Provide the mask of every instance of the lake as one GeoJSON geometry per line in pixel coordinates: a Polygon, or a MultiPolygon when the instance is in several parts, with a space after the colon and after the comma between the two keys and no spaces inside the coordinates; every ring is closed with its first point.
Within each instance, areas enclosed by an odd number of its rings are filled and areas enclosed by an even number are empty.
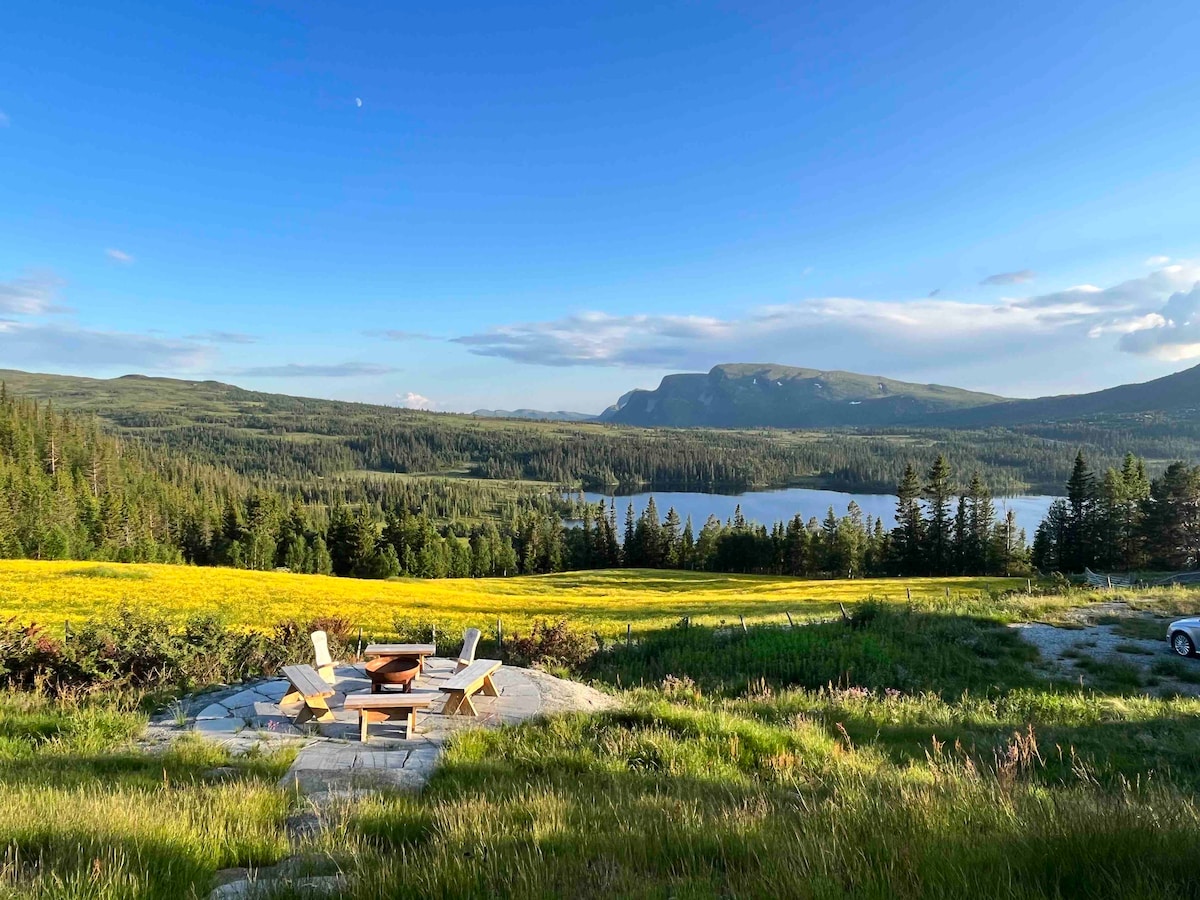
{"type": "MultiPolygon", "coordinates": [[[[845,514],[850,501],[857,502],[865,515],[883,519],[885,529],[895,526],[896,495],[863,494],[801,488],[749,492],[735,495],[670,491],[649,492],[616,497],[618,529],[623,527],[626,506],[632,501],[637,515],[641,514],[650,496],[654,497],[661,518],[673,505],[683,522],[691,515],[694,530],[697,534],[708,516],[713,513],[723,521],[732,517],[739,503],[746,519],[770,526],[777,521],[788,521],[799,512],[805,521],[814,516],[821,521],[831,505],[839,517],[845,514]]],[[[1055,497],[1039,495],[994,498],[998,519],[1003,518],[1007,510],[1013,510],[1019,527],[1026,529],[1029,542],[1055,497]]],[[[585,492],[586,499],[593,503],[610,501],[611,496],[593,492],[585,492]]]]}

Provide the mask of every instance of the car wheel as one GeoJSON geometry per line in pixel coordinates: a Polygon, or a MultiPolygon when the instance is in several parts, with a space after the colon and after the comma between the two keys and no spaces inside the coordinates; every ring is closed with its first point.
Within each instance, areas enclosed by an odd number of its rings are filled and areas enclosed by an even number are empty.
{"type": "Polygon", "coordinates": [[[1171,644],[1172,648],[1177,655],[1184,657],[1189,657],[1194,655],[1195,651],[1195,647],[1190,637],[1185,633],[1181,631],[1177,631],[1172,635],[1171,644]]]}

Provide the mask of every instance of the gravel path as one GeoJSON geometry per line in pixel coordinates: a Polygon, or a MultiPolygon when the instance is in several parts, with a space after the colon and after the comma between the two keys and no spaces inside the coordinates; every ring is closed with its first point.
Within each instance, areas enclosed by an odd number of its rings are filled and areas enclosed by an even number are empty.
{"type": "MultiPolygon", "coordinates": [[[[1089,660],[1105,663],[1121,663],[1136,669],[1156,693],[1166,696],[1178,694],[1200,696],[1200,686],[1151,672],[1155,662],[1166,659],[1178,659],[1168,646],[1165,637],[1169,619],[1135,609],[1123,602],[1113,600],[1071,610],[1066,615],[1069,624],[1060,626],[1038,623],[1017,623],[1010,626],[1041,652],[1044,667],[1052,674],[1088,685],[1094,678],[1085,668],[1089,660]],[[1160,640],[1122,634],[1121,626],[1110,621],[1104,624],[1097,620],[1113,618],[1151,624],[1164,635],[1160,640]]],[[[1180,660],[1181,664],[1196,666],[1200,672],[1200,660],[1180,660]]]]}

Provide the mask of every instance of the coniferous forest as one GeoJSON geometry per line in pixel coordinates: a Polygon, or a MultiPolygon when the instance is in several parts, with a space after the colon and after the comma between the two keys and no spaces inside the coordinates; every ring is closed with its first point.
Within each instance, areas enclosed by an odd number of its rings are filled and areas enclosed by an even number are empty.
{"type": "Polygon", "coordinates": [[[1145,461],[1130,454],[1119,468],[1111,468],[1097,476],[1080,452],[1066,487],[1066,497],[1055,502],[1035,534],[1031,559],[1037,567],[1050,571],[1079,572],[1086,568],[1113,571],[1155,570],[1172,572],[1191,569],[1200,565],[1200,467],[1180,462],[1171,463],[1158,478],[1148,478],[1145,461]]]}
{"type": "Polygon", "coordinates": [[[957,472],[942,454],[925,469],[908,463],[894,487],[898,505],[893,522],[865,516],[857,506],[768,524],[747,521],[738,513],[728,520],[682,521],[674,509],[661,512],[651,500],[643,513],[565,500],[552,486],[498,480],[437,477],[299,477],[287,468],[273,477],[209,461],[198,462],[179,450],[109,434],[95,416],[56,411],[53,406],[0,394],[0,556],[173,562],[367,577],[485,577],[622,566],[824,577],[893,575],[1022,574],[1031,570],[1077,572],[1086,567],[1113,570],[1191,568],[1200,556],[1200,468],[1177,462],[1152,479],[1144,461],[1132,455],[1098,476],[1078,453],[1065,492],[1036,533],[1031,553],[1011,515],[999,520],[984,474],[957,472]]]}

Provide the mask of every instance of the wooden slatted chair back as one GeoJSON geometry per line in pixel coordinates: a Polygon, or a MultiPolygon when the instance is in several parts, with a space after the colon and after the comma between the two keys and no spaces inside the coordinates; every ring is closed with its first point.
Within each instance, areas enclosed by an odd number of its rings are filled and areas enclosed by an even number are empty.
{"type": "Polygon", "coordinates": [[[321,678],[326,682],[330,684],[334,683],[335,679],[333,662],[328,647],[328,637],[326,632],[322,630],[317,630],[310,635],[314,647],[316,668],[321,678]]]}
{"type": "Polygon", "coordinates": [[[469,628],[464,633],[464,641],[459,653],[456,666],[456,672],[464,670],[475,661],[475,655],[481,635],[480,629],[474,628],[469,628]]]}

